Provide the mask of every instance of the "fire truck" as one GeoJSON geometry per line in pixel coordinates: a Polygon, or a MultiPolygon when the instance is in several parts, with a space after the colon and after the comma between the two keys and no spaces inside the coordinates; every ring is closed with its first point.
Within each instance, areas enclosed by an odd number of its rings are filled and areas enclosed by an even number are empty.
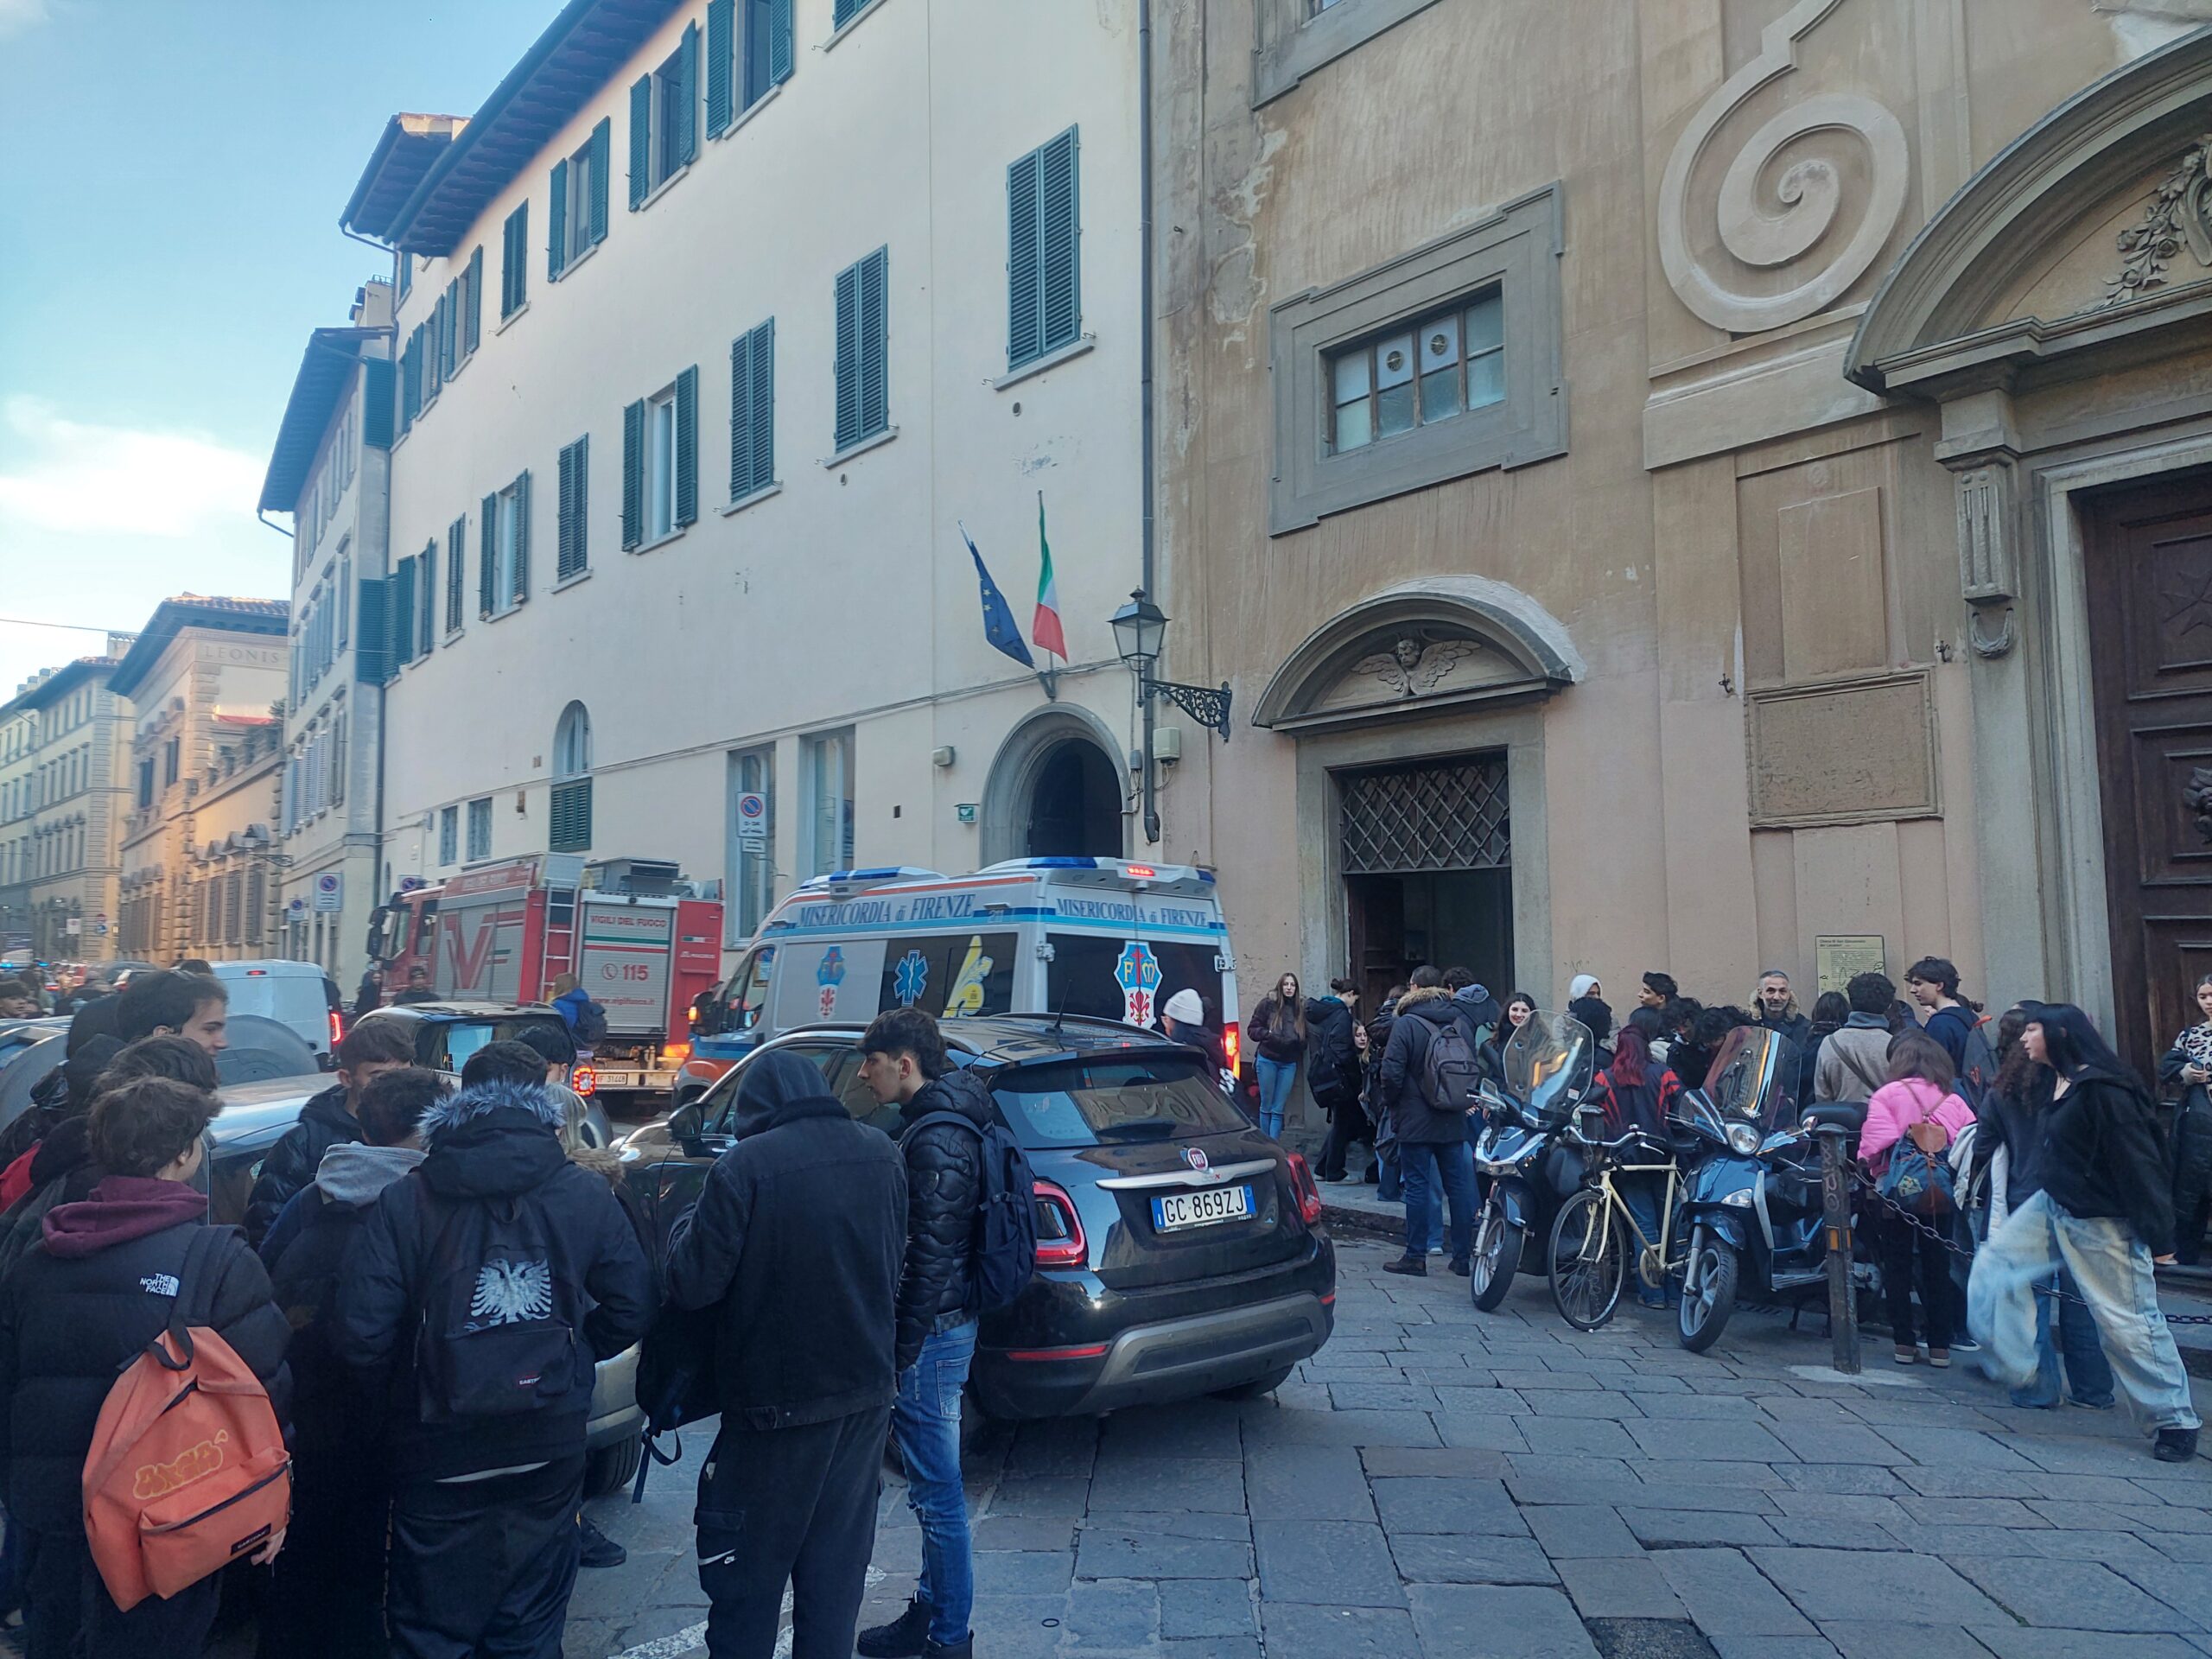
{"type": "Polygon", "coordinates": [[[577,1090],[607,1096],[611,1114],[628,1097],[666,1091],[689,1053],[689,1010],[719,977],[723,910],[719,898],[683,878],[672,862],[627,858],[588,862],[576,855],[548,854],[468,868],[442,883],[397,892],[371,918],[370,951],[385,965],[387,988],[403,992],[416,966],[424,967],[438,1000],[515,1004],[550,1000],[553,982],[568,973],[605,1012],[608,1032],[576,1070],[577,1090]]]}

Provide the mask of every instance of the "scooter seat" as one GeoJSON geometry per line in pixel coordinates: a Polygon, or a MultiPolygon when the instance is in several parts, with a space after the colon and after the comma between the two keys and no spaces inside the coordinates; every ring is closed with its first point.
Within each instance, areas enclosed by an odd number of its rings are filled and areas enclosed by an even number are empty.
{"type": "Polygon", "coordinates": [[[1811,1129],[1835,1125],[1854,1134],[1863,1129],[1867,1110],[1867,1103],[1864,1102],[1834,1102],[1807,1107],[1801,1115],[1802,1124],[1811,1129]]]}

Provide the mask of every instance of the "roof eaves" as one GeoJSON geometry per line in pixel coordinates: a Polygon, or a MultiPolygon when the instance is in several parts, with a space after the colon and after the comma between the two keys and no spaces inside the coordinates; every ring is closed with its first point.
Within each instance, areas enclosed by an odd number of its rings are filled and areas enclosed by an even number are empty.
{"type": "Polygon", "coordinates": [[[162,601],[111,677],[110,687],[117,695],[133,696],[147,675],[183,627],[196,626],[252,635],[283,635],[288,631],[289,611],[288,601],[186,594],[162,601]]]}
{"type": "Polygon", "coordinates": [[[381,336],[385,330],[354,327],[329,327],[313,330],[281,421],[258,504],[258,511],[295,512],[332,415],[350,381],[352,371],[366,341],[381,336]]]}
{"type": "Polygon", "coordinates": [[[421,181],[465,123],[465,118],[451,115],[403,112],[390,118],[340,216],[340,226],[353,233],[378,240],[385,239],[397,211],[408,200],[421,181]]]}

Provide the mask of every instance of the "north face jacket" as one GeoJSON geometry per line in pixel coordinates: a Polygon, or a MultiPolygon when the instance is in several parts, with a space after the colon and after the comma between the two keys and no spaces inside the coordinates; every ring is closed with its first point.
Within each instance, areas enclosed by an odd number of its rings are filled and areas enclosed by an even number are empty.
{"type": "Polygon", "coordinates": [[[340,1271],[329,1334],[333,1353],[351,1366],[388,1369],[387,1426],[396,1471],[403,1478],[435,1479],[581,1454],[592,1391],[592,1366],[640,1339],[658,1301],[654,1276],[633,1228],[603,1179],[569,1162],[558,1136],[560,1109],[542,1086],[492,1083],[461,1090],[431,1108],[421,1122],[426,1156],[420,1167],[385,1188],[365,1216],[340,1271]],[[418,1402],[414,1344],[441,1236],[451,1225],[448,1248],[454,1259],[471,1260],[470,1224],[494,1205],[534,1206],[551,1253],[546,1267],[560,1304],[584,1306],[575,1378],[567,1395],[533,1411],[454,1422],[424,1423],[418,1402]]]}

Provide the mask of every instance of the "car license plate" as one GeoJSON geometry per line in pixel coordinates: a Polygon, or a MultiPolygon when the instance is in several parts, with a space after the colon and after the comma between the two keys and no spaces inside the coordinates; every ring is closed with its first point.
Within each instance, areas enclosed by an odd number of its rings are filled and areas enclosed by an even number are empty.
{"type": "Polygon", "coordinates": [[[1153,1217],[1156,1231],[1166,1232],[1249,1217],[1253,1212],[1253,1189],[1248,1185],[1179,1192],[1152,1198],[1153,1217]]]}

